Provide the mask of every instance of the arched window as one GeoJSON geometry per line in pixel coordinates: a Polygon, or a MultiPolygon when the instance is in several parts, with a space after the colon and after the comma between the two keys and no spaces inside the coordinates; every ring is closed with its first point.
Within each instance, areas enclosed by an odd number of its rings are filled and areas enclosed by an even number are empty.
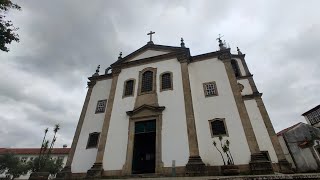
{"type": "Polygon", "coordinates": [[[241,75],[240,71],[237,61],[233,59],[232,61],[231,59],[231,64],[236,77],[242,76],[241,75]]]}
{"type": "Polygon", "coordinates": [[[225,119],[212,119],[214,120],[209,120],[210,128],[212,137],[227,135],[227,131],[225,123],[225,119]]]}
{"type": "Polygon", "coordinates": [[[168,72],[163,73],[160,77],[161,81],[161,90],[168,90],[172,89],[173,84],[172,83],[172,73],[168,72]]]}
{"type": "Polygon", "coordinates": [[[141,92],[148,92],[153,90],[153,72],[151,71],[147,71],[142,74],[141,88],[141,92]]]}
{"type": "Polygon", "coordinates": [[[133,79],[125,81],[124,90],[124,95],[123,93],[124,98],[126,96],[132,96],[134,93],[134,80],[133,79]]]}

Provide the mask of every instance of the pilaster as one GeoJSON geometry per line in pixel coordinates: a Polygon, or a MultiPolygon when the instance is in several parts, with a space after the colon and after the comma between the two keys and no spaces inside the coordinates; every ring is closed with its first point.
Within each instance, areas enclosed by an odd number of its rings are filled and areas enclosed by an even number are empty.
{"type": "Polygon", "coordinates": [[[282,149],[280,145],[279,140],[276,134],[272,125],[271,121],[264,104],[261,97],[256,97],[255,99],[257,103],[257,105],[263,120],[272,143],[273,147],[275,151],[279,162],[279,166],[280,172],[285,173],[293,173],[290,163],[287,161],[285,157],[282,149]]]}
{"type": "Polygon", "coordinates": [[[186,120],[187,126],[188,139],[189,149],[189,158],[188,162],[186,166],[186,173],[191,176],[198,175],[204,175],[206,171],[206,168],[199,154],[199,150],[197,136],[195,121],[193,106],[191,90],[189,77],[188,66],[188,55],[184,54],[178,57],[179,62],[180,60],[181,66],[182,80],[185,105],[186,120]]]}
{"type": "Polygon", "coordinates": [[[112,82],[108,100],[107,105],[107,107],[101,133],[98,148],[98,150],[95,163],[93,165],[87,172],[86,177],[87,179],[94,178],[100,178],[102,174],[103,170],[103,160],[106,142],[110,123],[111,115],[113,107],[115,93],[119,74],[122,71],[119,69],[113,69],[112,72],[113,77],[112,78],[112,82]]]}
{"type": "Polygon", "coordinates": [[[234,97],[239,114],[244,131],[249,147],[251,154],[260,152],[258,145],[253,129],[252,125],[250,121],[249,116],[242,98],[241,92],[240,92],[237,84],[237,80],[233,71],[233,69],[231,63],[231,55],[228,51],[220,56],[219,55],[219,59],[223,61],[227,74],[234,97]]]}
{"type": "Polygon", "coordinates": [[[85,99],[80,116],[76,129],[69,154],[68,155],[67,161],[65,167],[58,173],[57,174],[56,179],[70,179],[72,174],[71,170],[71,166],[73,159],[74,155],[77,145],[80,135],[82,127],[85,117],[88,106],[92,92],[93,88],[96,83],[96,81],[89,81],[87,84],[89,89],[88,90],[85,99]]]}

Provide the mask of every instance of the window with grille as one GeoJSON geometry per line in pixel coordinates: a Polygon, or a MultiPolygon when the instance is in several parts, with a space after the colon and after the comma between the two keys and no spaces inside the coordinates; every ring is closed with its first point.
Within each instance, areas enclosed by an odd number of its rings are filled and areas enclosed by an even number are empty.
{"type": "Polygon", "coordinates": [[[216,83],[214,82],[207,82],[209,83],[205,83],[203,84],[204,88],[204,92],[206,97],[211,96],[217,96],[218,94],[216,86],[216,83]]]}
{"type": "Polygon", "coordinates": [[[227,132],[225,124],[225,119],[214,119],[209,121],[211,133],[212,137],[223,135],[227,135],[227,132]]]}
{"type": "Polygon", "coordinates": [[[125,82],[125,89],[124,96],[129,96],[133,95],[134,85],[134,80],[129,80],[125,82]]]}
{"type": "Polygon", "coordinates": [[[237,77],[241,76],[240,70],[238,64],[236,60],[231,60],[231,64],[236,77],[237,77]]]}
{"type": "Polygon", "coordinates": [[[96,109],[95,113],[104,113],[105,112],[106,104],[107,100],[99,100],[97,103],[96,109]]]}
{"type": "Polygon", "coordinates": [[[85,148],[96,148],[98,145],[100,133],[96,132],[92,133],[90,133],[89,136],[87,144],[87,147],[85,148]]]}
{"type": "Polygon", "coordinates": [[[310,113],[306,115],[307,119],[310,121],[311,125],[318,124],[316,123],[320,122],[320,108],[312,112],[310,112],[310,113]]]}
{"type": "Polygon", "coordinates": [[[171,73],[164,73],[161,77],[161,89],[163,90],[172,89],[172,77],[171,73]]]}
{"type": "Polygon", "coordinates": [[[149,92],[153,90],[153,72],[151,71],[147,71],[143,73],[142,76],[141,88],[141,92],[149,92]]]}

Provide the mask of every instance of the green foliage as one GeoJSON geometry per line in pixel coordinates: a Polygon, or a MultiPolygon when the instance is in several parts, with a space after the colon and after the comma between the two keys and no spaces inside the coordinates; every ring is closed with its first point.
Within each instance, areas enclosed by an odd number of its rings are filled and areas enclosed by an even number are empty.
{"type": "Polygon", "coordinates": [[[13,41],[19,42],[19,35],[14,32],[18,30],[18,28],[14,27],[11,20],[5,20],[5,14],[11,9],[21,10],[21,7],[16,4],[12,3],[11,0],[0,0],[0,50],[7,52],[10,50],[6,47],[7,44],[11,44],[12,40],[13,41]]]}
{"type": "Polygon", "coordinates": [[[8,154],[1,155],[0,158],[0,173],[6,172],[5,173],[6,175],[10,175],[12,178],[13,179],[19,177],[19,176],[27,174],[30,169],[29,165],[26,163],[21,162],[20,159],[13,154],[11,153],[6,153],[8,154]]]}
{"type": "Polygon", "coordinates": [[[56,160],[51,158],[47,159],[43,157],[43,158],[40,159],[40,163],[39,160],[39,158],[35,158],[33,161],[29,161],[28,164],[32,172],[37,172],[35,171],[44,172],[48,172],[53,175],[59,172],[62,168],[63,164],[63,160],[61,159],[56,160]]]}

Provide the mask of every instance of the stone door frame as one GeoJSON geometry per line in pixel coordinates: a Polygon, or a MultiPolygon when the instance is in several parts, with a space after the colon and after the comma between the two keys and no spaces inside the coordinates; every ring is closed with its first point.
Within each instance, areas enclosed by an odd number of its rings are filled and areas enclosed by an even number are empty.
{"type": "Polygon", "coordinates": [[[149,111],[150,115],[146,116],[144,116],[142,114],[146,114],[145,113],[141,113],[141,114],[142,116],[139,116],[140,113],[136,114],[129,118],[128,138],[127,149],[126,157],[126,161],[123,167],[122,172],[123,175],[132,175],[132,169],[133,151],[134,145],[135,127],[135,123],[141,121],[155,120],[156,122],[156,136],[155,163],[155,174],[160,174],[162,171],[163,164],[162,159],[162,151],[161,140],[162,132],[161,134],[162,128],[162,113],[160,112],[153,112],[149,111]]]}

